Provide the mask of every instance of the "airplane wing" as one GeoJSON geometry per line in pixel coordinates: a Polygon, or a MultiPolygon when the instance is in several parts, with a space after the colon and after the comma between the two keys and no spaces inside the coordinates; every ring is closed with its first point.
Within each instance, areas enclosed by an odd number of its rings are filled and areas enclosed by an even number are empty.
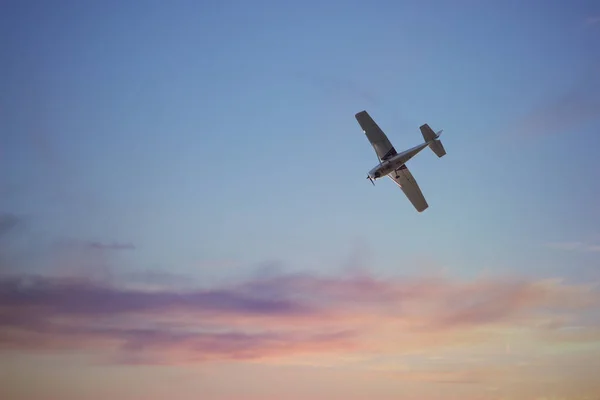
{"type": "Polygon", "coordinates": [[[392,156],[398,154],[383,131],[379,127],[366,111],[362,111],[354,115],[357,121],[363,130],[371,144],[373,146],[378,157],[382,161],[392,156]]]}
{"type": "Polygon", "coordinates": [[[399,186],[406,196],[419,213],[428,208],[428,204],[423,195],[416,181],[407,167],[404,165],[387,175],[399,186]]]}

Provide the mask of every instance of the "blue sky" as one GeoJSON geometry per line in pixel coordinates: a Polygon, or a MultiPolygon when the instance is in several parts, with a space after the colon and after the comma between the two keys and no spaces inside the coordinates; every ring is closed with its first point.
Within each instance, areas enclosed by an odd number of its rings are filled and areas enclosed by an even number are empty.
{"type": "Polygon", "coordinates": [[[599,55],[593,44],[598,40],[598,25],[584,23],[595,10],[592,2],[567,5],[563,2],[507,2],[493,6],[481,3],[403,2],[306,4],[177,2],[166,8],[162,2],[142,2],[12,4],[5,6],[3,45],[10,58],[3,68],[3,181],[9,193],[4,209],[30,218],[31,229],[47,236],[136,243],[136,266],[183,269],[206,260],[234,259],[245,265],[272,259],[299,266],[330,264],[347,256],[356,242],[364,241],[376,266],[398,272],[405,268],[398,259],[426,255],[449,267],[472,272],[485,268],[535,263],[544,242],[580,240],[598,233],[597,184],[593,149],[598,145],[598,118],[577,119],[578,108],[565,110],[566,127],[543,125],[554,104],[572,92],[593,105],[564,106],[598,109],[597,78],[599,55]],[[380,181],[375,189],[364,178],[376,159],[353,114],[367,108],[399,150],[421,142],[418,126],[426,121],[435,129],[443,129],[448,156],[442,160],[425,151],[409,163],[432,208],[422,215],[416,214],[392,182],[380,181]],[[540,126],[540,132],[524,132],[523,123],[540,109],[542,114],[531,126],[540,126]]]}
{"type": "Polygon", "coordinates": [[[489,392],[515,399],[584,395],[599,388],[594,377],[555,368],[572,363],[592,372],[599,349],[600,178],[597,157],[600,140],[600,5],[594,1],[423,1],[338,2],[148,1],[4,1],[0,8],[0,304],[9,304],[0,326],[0,351],[16,351],[15,365],[0,363],[14,379],[11,399],[26,399],[49,393],[58,398],[176,398],[281,398],[282,394],[329,398],[396,398],[400,383],[387,378],[403,375],[405,396],[434,400],[442,393],[485,399],[489,392]],[[380,180],[373,188],[365,176],[378,160],[353,115],[366,109],[400,152],[421,142],[420,124],[444,130],[442,139],[448,155],[439,160],[428,148],[407,163],[431,207],[419,215],[392,181],[380,180]],[[78,364],[92,353],[112,358],[106,369],[78,364]],[[31,273],[44,275],[38,286],[7,278],[31,273]],[[159,295],[138,291],[140,282],[160,287],[159,295]],[[192,358],[206,380],[182,368],[192,358]],[[483,386],[436,386],[449,379],[483,386]],[[234,387],[229,382],[242,372],[253,378],[234,387]],[[182,297],[177,289],[196,285],[205,288],[182,297]],[[65,369],[40,356],[49,350],[65,369]],[[149,372],[143,365],[155,362],[169,366],[149,372]],[[276,375],[290,386],[265,385],[276,375]],[[436,364],[444,356],[456,365],[454,369],[436,364]],[[345,277],[348,270],[365,274],[356,281],[345,277]],[[76,280],[82,276],[99,280],[96,286],[76,280]],[[196,360],[199,348],[214,358],[196,360]]]}

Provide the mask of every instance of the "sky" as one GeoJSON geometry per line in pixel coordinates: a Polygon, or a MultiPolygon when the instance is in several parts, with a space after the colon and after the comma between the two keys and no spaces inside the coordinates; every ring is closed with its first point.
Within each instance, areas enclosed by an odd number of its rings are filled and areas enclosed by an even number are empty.
{"type": "Polygon", "coordinates": [[[28,1],[2,1],[0,20],[0,398],[12,400],[57,399],[181,400],[434,399],[544,400],[598,399],[600,388],[596,373],[600,356],[600,184],[597,156],[600,143],[600,6],[596,1],[379,1],[375,2],[175,1],[28,1]],[[365,176],[379,161],[353,115],[366,109],[400,152],[421,143],[423,122],[440,131],[447,155],[439,159],[427,148],[407,163],[430,206],[418,214],[393,181],[381,179],[373,187],[365,176]]]}

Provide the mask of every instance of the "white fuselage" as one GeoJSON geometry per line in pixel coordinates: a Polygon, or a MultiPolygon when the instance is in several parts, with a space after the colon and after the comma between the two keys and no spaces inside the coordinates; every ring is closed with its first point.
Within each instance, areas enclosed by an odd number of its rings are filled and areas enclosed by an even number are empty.
{"type": "Polygon", "coordinates": [[[383,177],[387,175],[393,171],[399,168],[422,150],[429,145],[429,142],[425,142],[401,153],[396,154],[387,160],[383,161],[375,167],[369,172],[369,176],[374,180],[383,177]]]}

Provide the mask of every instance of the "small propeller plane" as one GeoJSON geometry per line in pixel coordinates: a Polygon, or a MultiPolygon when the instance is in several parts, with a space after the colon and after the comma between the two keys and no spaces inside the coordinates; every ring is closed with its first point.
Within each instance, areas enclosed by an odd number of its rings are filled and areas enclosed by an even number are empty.
{"type": "Polygon", "coordinates": [[[379,164],[368,172],[368,178],[374,186],[376,180],[385,176],[389,176],[401,189],[415,208],[419,213],[428,208],[428,204],[423,195],[416,181],[405,164],[423,149],[428,147],[440,158],[444,156],[446,152],[439,138],[443,130],[436,133],[426,124],[420,126],[420,130],[424,138],[425,142],[402,152],[398,153],[385,134],[366,111],[361,111],[354,115],[357,121],[373,147],[379,160],[379,164]]]}

